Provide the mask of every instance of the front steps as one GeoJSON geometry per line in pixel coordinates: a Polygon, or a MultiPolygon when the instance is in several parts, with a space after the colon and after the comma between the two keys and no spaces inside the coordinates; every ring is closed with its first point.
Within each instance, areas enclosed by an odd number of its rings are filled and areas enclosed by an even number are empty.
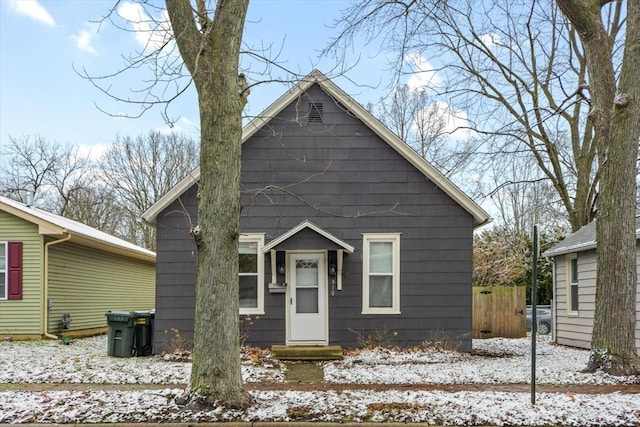
{"type": "Polygon", "coordinates": [[[282,360],[295,360],[306,361],[329,360],[338,360],[343,358],[342,346],[297,346],[273,345],[271,348],[272,357],[282,360]]]}

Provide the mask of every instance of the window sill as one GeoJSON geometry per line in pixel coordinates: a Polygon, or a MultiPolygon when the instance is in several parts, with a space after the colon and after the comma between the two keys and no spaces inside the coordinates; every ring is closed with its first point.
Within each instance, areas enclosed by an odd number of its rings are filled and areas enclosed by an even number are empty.
{"type": "Polygon", "coordinates": [[[242,315],[264,315],[265,313],[265,311],[264,310],[256,309],[240,309],[239,314],[242,315]]]}
{"type": "Polygon", "coordinates": [[[366,315],[374,314],[375,315],[398,315],[402,313],[398,310],[394,309],[366,309],[362,310],[361,314],[366,315]]]}

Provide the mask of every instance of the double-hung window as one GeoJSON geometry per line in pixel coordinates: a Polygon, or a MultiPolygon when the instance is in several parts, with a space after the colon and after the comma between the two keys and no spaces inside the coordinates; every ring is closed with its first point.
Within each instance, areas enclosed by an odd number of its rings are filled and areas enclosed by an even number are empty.
{"type": "Polygon", "coordinates": [[[8,260],[8,251],[6,242],[0,242],[0,299],[7,299],[8,287],[8,276],[7,272],[8,260]]]}
{"type": "Polygon", "coordinates": [[[387,233],[383,234],[373,233],[365,233],[363,237],[363,314],[400,314],[400,233],[387,233]]]}
{"type": "Polygon", "coordinates": [[[239,292],[240,314],[264,314],[264,256],[261,249],[264,245],[264,234],[241,234],[239,241],[239,292]]]}
{"type": "Polygon", "coordinates": [[[567,312],[571,314],[577,314],[579,309],[578,284],[578,262],[577,255],[569,255],[567,261],[567,312]]]}

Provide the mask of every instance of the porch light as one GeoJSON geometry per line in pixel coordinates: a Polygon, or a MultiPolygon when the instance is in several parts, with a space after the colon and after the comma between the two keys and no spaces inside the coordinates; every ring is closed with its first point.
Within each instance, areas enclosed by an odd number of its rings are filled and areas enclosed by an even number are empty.
{"type": "Polygon", "coordinates": [[[278,264],[277,269],[278,274],[283,275],[285,275],[286,271],[285,265],[283,264],[278,264]]]}
{"type": "Polygon", "coordinates": [[[333,277],[335,277],[337,273],[337,266],[334,264],[330,264],[329,267],[329,275],[333,277]]]}

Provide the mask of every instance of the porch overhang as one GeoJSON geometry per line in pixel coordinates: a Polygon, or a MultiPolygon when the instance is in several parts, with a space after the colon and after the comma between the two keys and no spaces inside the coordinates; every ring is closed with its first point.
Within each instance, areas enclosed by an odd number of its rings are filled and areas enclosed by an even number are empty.
{"type": "Polygon", "coordinates": [[[350,254],[354,252],[355,248],[327,231],[319,227],[307,220],[301,223],[264,246],[262,250],[265,254],[272,250],[314,249],[320,249],[341,250],[350,254]],[[323,237],[327,242],[321,247],[314,248],[308,246],[307,239],[302,239],[304,242],[295,242],[297,237],[309,236],[309,232],[323,237]]]}

